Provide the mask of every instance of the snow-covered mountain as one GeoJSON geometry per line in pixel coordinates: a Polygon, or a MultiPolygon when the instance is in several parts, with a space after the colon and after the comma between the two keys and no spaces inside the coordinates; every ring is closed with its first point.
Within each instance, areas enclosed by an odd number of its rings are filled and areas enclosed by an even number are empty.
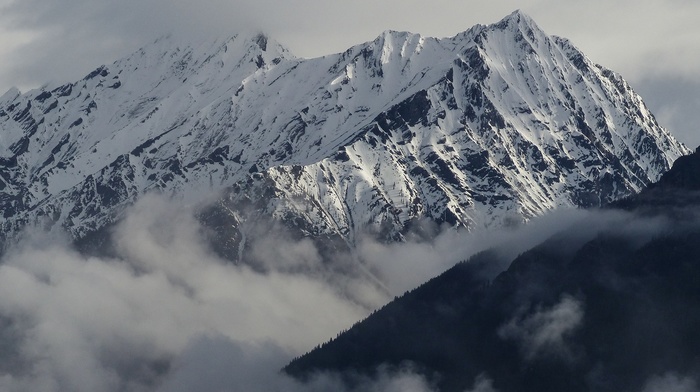
{"type": "Polygon", "coordinates": [[[355,46],[342,53],[311,59],[299,59],[265,35],[244,36],[193,45],[165,37],[111,65],[99,67],[77,83],[39,88],[24,94],[12,89],[0,98],[0,204],[3,232],[9,235],[36,221],[51,227],[62,227],[79,238],[119,218],[125,207],[144,194],[156,190],[195,202],[205,194],[222,191],[214,213],[236,231],[254,217],[276,218],[308,234],[339,237],[351,243],[365,230],[398,240],[415,222],[425,219],[468,227],[489,226],[524,220],[560,206],[593,206],[627,195],[658,179],[687,149],[658,124],[639,97],[619,75],[590,61],[567,40],[546,35],[529,17],[517,11],[494,25],[476,26],[451,38],[438,39],[388,30],[373,41],[355,46]]]}

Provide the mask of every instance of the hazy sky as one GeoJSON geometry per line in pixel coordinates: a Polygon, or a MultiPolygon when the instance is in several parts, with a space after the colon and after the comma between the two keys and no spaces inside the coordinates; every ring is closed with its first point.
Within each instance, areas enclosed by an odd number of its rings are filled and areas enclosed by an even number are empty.
{"type": "Polygon", "coordinates": [[[526,12],[548,33],[569,38],[594,61],[621,73],[644,98],[661,123],[692,148],[700,144],[700,135],[695,126],[700,120],[700,3],[694,0],[622,0],[614,2],[594,0],[584,2],[567,0],[486,1],[478,0],[434,0],[429,2],[413,0],[356,1],[314,0],[197,0],[0,0],[0,91],[15,85],[24,91],[49,81],[66,82],[77,80],[99,65],[109,63],[166,33],[172,32],[190,35],[230,35],[243,30],[261,30],[285,45],[299,57],[312,57],[342,51],[355,44],[371,40],[385,30],[405,30],[431,36],[451,36],[478,23],[494,23],[517,8],[526,12]]]}

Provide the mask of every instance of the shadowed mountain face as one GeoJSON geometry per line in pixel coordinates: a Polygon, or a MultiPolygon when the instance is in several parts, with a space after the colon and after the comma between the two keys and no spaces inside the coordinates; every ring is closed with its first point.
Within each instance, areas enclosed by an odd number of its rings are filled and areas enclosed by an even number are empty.
{"type": "Polygon", "coordinates": [[[389,30],[372,41],[357,45],[344,52],[313,59],[298,59],[267,36],[242,36],[190,45],[167,36],[108,66],[101,66],[80,81],[59,86],[49,86],[22,94],[13,89],[0,98],[0,204],[3,234],[11,237],[29,224],[63,229],[80,239],[122,217],[124,209],[148,192],[161,192],[189,202],[199,202],[203,194],[222,193],[216,208],[206,212],[228,243],[226,253],[239,255],[260,216],[296,229],[300,235],[335,238],[352,245],[360,233],[370,232],[391,240],[398,240],[421,219],[470,228],[497,226],[522,221],[562,206],[597,206],[637,191],[660,176],[686,149],[658,124],[639,97],[619,75],[590,61],[566,39],[547,35],[528,16],[516,11],[496,24],[474,27],[451,38],[438,39],[389,30]]]}
{"type": "Polygon", "coordinates": [[[497,391],[650,391],[664,379],[695,386],[700,372],[700,202],[695,193],[699,185],[700,152],[681,159],[652,187],[619,203],[625,209],[611,208],[594,212],[587,218],[513,260],[509,268],[494,278],[483,272],[496,258],[495,253],[484,253],[464,262],[393,302],[330,342],[289,364],[284,371],[302,377],[321,371],[345,371],[373,372],[380,365],[398,366],[409,362],[444,391],[468,391],[479,377],[490,379],[497,391]]]}

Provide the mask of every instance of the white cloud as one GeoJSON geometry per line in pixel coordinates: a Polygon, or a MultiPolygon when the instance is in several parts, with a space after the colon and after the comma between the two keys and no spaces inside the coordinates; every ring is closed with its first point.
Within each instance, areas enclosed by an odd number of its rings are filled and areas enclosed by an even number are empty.
{"type": "Polygon", "coordinates": [[[473,386],[470,390],[466,390],[465,392],[497,392],[493,385],[493,381],[484,374],[480,374],[476,379],[473,386]]]}
{"type": "Polygon", "coordinates": [[[690,377],[683,377],[673,372],[669,372],[661,376],[655,376],[650,378],[645,385],[642,392],[696,392],[700,391],[696,380],[690,377]]]}
{"type": "Polygon", "coordinates": [[[197,224],[188,212],[157,198],[147,198],[139,203],[117,231],[117,245],[122,257],[113,259],[86,257],[54,242],[39,247],[30,242],[9,254],[0,266],[0,317],[11,320],[17,332],[12,340],[17,352],[1,354],[0,381],[6,390],[84,391],[148,390],[169,371],[169,364],[200,339],[221,339],[256,345],[272,344],[279,351],[297,355],[330,338],[367,314],[368,309],[360,306],[323,280],[299,274],[288,274],[273,270],[263,274],[244,266],[237,266],[212,256],[202,244],[197,224]]]}
{"type": "MultiPolygon", "coordinates": [[[[430,392],[434,389],[424,378],[407,367],[392,371],[380,366],[373,377],[348,374],[342,375],[335,373],[320,373],[303,382],[291,378],[278,371],[289,358],[288,353],[271,343],[255,344],[234,341],[220,337],[208,337],[195,340],[176,361],[171,372],[157,390],[158,392],[215,391],[231,391],[264,392],[277,391],[296,392],[430,392]],[[351,383],[346,382],[347,378],[352,379],[351,383]]],[[[488,389],[476,389],[480,392],[494,392],[488,389]]]]}
{"type": "MultiPolygon", "coordinates": [[[[510,256],[549,236],[553,231],[569,225],[581,213],[574,211],[552,215],[533,224],[539,230],[508,233],[472,234],[448,230],[429,244],[379,245],[375,243],[361,252],[370,261],[369,268],[398,292],[388,295],[350,255],[341,253],[331,260],[323,260],[310,241],[295,242],[279,230],[268,232],[269,238],[256,238],[252,248],[265,267],[261,270],[219,259],[208,250],[203,231],[187,207],[151,195],[139,201],[113,233],[117,258],[86,257],[69,248],[60,237],[47,237],[37,232],[7,254],[0,265],[0,348],[0,389],[11,391],[153,390],[161,385],[164,391],[177,391],[181,385],[199,385],[198,390],[248,382],[263,385],[284,385],[280,390],[324,391],[328,385],[339,386],[342,378],[332,374],[319,375],[309,384],[300,384],[279,375],[278,370],[294,356],[302,354],[355,323],[404,288],[430,278],[457,261],[496,239],[508,240],[510,256]],[[224,364],[241,370],[232,374],[224,364]],[[420,267],[420,263],[428,261],[429,268],[420,267]],[[389,260],[402,267],[389,267],[389,260]],[[448,261],[434,262],[443,256],[448,261]],[[210,377],[195,377],[206,372],[210,377]]],[[[376,378],[359,377],[360,390],[431,390],[424,378],[407,369],[391,372],[385,369],[376,378]]]]}
{"type": "MultiPolygon", "coordinates": [[[[319,260],[319,254],[310,241],[295,242],[281,232],[269,232],[270,238],[260,239],[257,257],[264,259],[262,270],[219,259],[208,250],[202,231],[189,209],[153,196],[139,201],[114,232],[117,258],[86,257],[74,251],[57,237],[32,236],[7,254],[0,264],[0,390],[15,391],[151,390],[176,391],[184,384],[199,390],[249,383],[261,386],[282,385],[278,390],[307,391],[341,390],[341,376],[330,374],[319,375],[309,384],[300,384],[280,375],[278,370],[294,356],[299,355],[344,330],[395,295],[431,277],[486,246],[507,243],[503,259],[508,260],[560,230],[578,222],[576,233],[582,243],[607,227],[642,241],[667,228],[667,223],[655,219],[635,220],[626,214],[563,211],[541,218],[521,230],[472,234],[447,230],[429,243],[390,245],[367,242],[360,253],[370,270],[390,288],[390,296],[348,255],[341,254],[332,260],[319,260]]],[[[531,314],[519,314],[500,329],[501,337],[518,341],[527,360],[549,353],[567,359],[571,352],[566,340],[583,319],[583,303],[567,295],[550,308],[540,308],[531,314]]],[[[391,372],[385,369],[375,378],[360,378],[357,391],[430,390],[431,385],[409,368],[391,372]]],[[[474,390],[489,391],[492,386],[486,378],[474,384],[474,390]]],[[[492,274],[508,266],[504,262],[492,274]]]]}
{"type": "MultiPolygon", "coordinates": [[[[533,219],[526,225],[515,227],[468,232],[445,227],[436,237],[426,241],[418,241],[403,243],[383,243],[375,241],[371,238],[365,238],[360,241],[358,248],[358,255],[376,274],[393,295],[400,295],[445,271],[460,261],[464,261],[479,252],[494,248],[498,251],[502,262],[498,265],[493,265],[487,273],[490,279],[507,268],[510,261],[519,254],[540,243],[556,233],[568,228],[572,225],[585,219],[592,219],[594,214],[583,210],[573,209],[561,209],[533,219]]],[[[600,227],[590,224],[588,229],[580,234],[591,235],[600,227]]]]}
{"type": "Polygon", "coordinates": [[[558,303],[548,309],[539,309],[533,314],[513,318],[511,321],[499,328],[498,333],[501,338],[516,340],[520,346],[525,360],[532,360],[540,356],[554,355],[566,360],[573,360],[571,351],[566,340],[580,325],[583,319],[584,312],[582,303],[578,300],[565,294],[558,303]]]}

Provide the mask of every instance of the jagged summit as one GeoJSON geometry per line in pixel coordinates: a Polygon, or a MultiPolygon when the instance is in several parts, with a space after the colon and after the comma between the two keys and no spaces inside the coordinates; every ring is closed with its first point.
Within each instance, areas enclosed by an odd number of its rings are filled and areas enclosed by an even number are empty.
{"type": "MultiPolygon", "coordinates": [[[[449,50],[461,52],[475,45],[474,41],[480,34],[485,35],[493,31],[506,31],[513,32],[518,31],[521,37],[525,31],[530,39],[537,40],[533,35],[547,36],[538,26],[533,19],[520,10],[516,10],[498,22],[490,25],[476,25],[451,37],[443,38],[432,37],[406,31],[385,30],[373,40],[352,47],[346,52],[353,52],[364,49],[370,49],[383,54],[385,60],[388,53],[398,53],[402,57],[409,57],[426,47],[438,47],[443,51],[449,50]]],[[[452,61],[456,56],[448,54],[444,61],[452,61]]],[[[436,63],[444,59],[437,58],[432,61],[436,63]]]]}
{"type": "Polygon", "coordinates": [[[557,207],[597,205],[637,191],[660,176],[686,149],[658,124],[639,97],[618,74],[593,63],[567,41],[544,34],[528,16],[517,11],[494,25],[476,26],[451,38],[438,39],[404,32],[387,31],[372,41],[353,46],[345,52],[312,59],[299,59],[269,37],[257,33],[195,43],[164,37],[111,65],[99,67],[78,82],[18,94],[6,93],[0,101],[0,179],[3,232],[12,234],[27,224],[42,221],[66,229],[78,238],[117,219],[124,208],[145,193],[155,189],[193,202],[205,193],[224,191],[222,215],[230,215],[231,227],[239,229],[250,211],[288,223],[308,235],[335,235],[352,243],[358,233],[370,231],[398,240],[413,223],[426,219],[470,228],[525,220],[557,207]],[[253,202],[254,209],[237,210],[253,202]]]}
{"type": "Polygon", "coordinates": [[[260,66],[260,64],[269,64],[276,59],[293,59],[294,57],[289,50],[263,33],[256,33],[243,33],[230,36],[192,41],[171,35],[166,35],[143,47],[123,60],[118,61],[113,64],[117,67],[125,61],[135,61],[140,62],[147,67],[159,65],[169,65],[173,64],[183,67],[190,65],[194,67],[200,66],[216,57],[219,61],[238,62],[246,60],[260,66]]]}
{"type": "Polygon", "coordinates": [[[11,101],[15,99],[19,96],[21,95],[21,93],[19,89],[15,87],[11,87],[1,96],[0,97],[0,102],[4,103],[5,102],[11,101]]]}
{"type": "Polygon", "coordinates": [[[540,30],[536,22],[526,13],[520,9],[517,9],[505,17],[500,21],[494,24],[495,27],[500,28],[504,28],[507,26],[517,26],[520,28],[525,27],[540,30]]]}

